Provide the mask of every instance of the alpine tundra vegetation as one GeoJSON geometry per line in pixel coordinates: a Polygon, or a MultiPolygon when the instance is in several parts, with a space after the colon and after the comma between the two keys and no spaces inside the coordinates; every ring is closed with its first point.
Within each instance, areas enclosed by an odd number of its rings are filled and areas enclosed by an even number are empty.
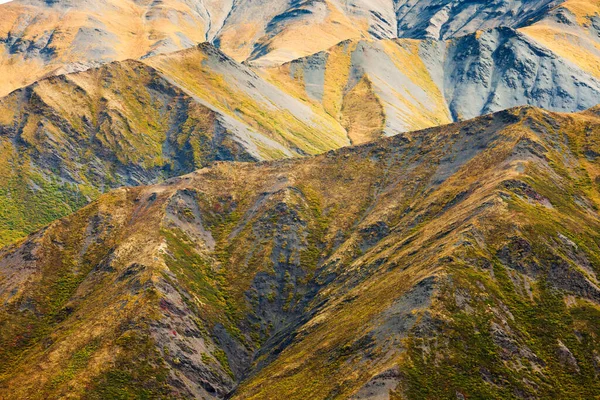
{"type": "Polygon", "coordinates": [[[0,399],[268,399],[281,400],[600,399],[600,2],[594,0],[15,0],[0,6],[0,399]]]}

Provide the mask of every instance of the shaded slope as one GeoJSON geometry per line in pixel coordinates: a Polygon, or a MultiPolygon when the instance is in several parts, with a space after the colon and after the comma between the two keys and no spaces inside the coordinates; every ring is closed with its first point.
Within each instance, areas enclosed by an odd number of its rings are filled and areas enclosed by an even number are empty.
{"type": "Polygon", "coordinates": [[[398,37],[445,39],[455,38],[481,30],[499,27],[507,27],[518,28],[543,18],[556,6],[564,2],[560,0],[523,0],[491,1],[479,0],[471,1],[449,0],[409,0],[407,1],[396,1],[398,26],[398,37]]]}
{"type": "Polygon", "coordinates": [[[600,343],[595,335],[600,298],[596,274],[600,271],[598,200],[598,138],[600,122],[596,111],[569,115],[522,108],[305,159],[256,164],[223,163],[156,186],[118,190],[3,252],[0,258],[0,298],[3,302],[0,390],[14,398],[56,397],[69,391],[73,397],[100,398],[129,395],[224,398],[233,390],[233,398],[372,398],[373,393],[393,398],[506,398],[593,397],[599,393],[596,364],[600,343]]]}
{"type": "Polygon", "coordinates": [[[2,175],[2,218],[0,243],[4,244],[75,210],[104,190],[124,185],[137,185],[188,172],[217,159],[257,159],[254,155],[235,139],[219,120],[219,115],[198,103],[170,84],[154,70],[137,62],[112,64],[90,72],[48,79],[16,92],[0,101],[2,120],[0,131],[4,167],[2,175]]]}

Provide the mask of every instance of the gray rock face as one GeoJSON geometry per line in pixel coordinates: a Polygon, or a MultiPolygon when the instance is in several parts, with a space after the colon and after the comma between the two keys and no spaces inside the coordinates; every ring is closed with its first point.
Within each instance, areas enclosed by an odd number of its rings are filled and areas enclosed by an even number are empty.
{"type": "Polygon", "coordinates": [[[446,39],[472,33],[479,30],[503,26],[514,27],[519,27],[541,18],[551,9],[565,0],[494,0],[490,1],[482,0],[467,1],[463,0],[396,0],[397,14],[397,37],[446,39]]]}
{"type": "Polygon", "coordinates": [[[350,64],[343,93],[349,93],[365,75],[372,81],[373,90],[385,109],[385,134],[390,135],[459,120],[463,120],[521,105],[531,105],[554,111],[569,112],[580,111],[594,106],[600,102],[600,80],[512,28],[497,28],[445,41],[428,39],[415,42],[406,40],[345,42],[330,51],[293,61],[290,65],[290,75],[302,77],[306,93],[315,101],[321,102],[329,84],[324,80],[329,58],[335,51],[349,53],[350,64]]]}
{"type": "Polygon", "coordinates": [[[500,28],[477,35],[469,35],[452,41],[448,48],[444,67],[445,73],[444,92],[454,119],[466,119],[518,105],[533,105],[555,111],[580,111],[591,107],[600,101],[600,81],[513,30],[508,28],[500,28]]]}

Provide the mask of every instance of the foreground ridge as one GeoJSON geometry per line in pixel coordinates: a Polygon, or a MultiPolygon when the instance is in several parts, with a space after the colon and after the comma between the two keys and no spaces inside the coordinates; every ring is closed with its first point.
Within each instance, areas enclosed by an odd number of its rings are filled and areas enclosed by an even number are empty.
{"type": "Polygon", "coordinates": [[[0,398],[55,398],[64,395],[88,399],[122,397],[183,398],[412,398],[591,398],[598,395],[600,291],[597,280],[600,267],[598,196],[600,113],[594,109],[578,114],[557,114],[525,106],[460,123],[406,134],[305,159],[257,163],[221,163],[159,185],[113,191],[71,216],[54,223],[0,254],[0,325],[0,398]]]}

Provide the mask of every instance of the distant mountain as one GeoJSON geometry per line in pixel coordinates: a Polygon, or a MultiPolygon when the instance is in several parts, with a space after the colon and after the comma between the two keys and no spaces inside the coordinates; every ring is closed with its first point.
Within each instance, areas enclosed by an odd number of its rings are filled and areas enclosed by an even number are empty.
{"type": "Polygon", "coordinates": [[[402,135],[309,158],[261,163],[222,163],[155,186],[120,189],[101,196],[99,200],[1,252],[0,265],[0,398],[166,398],[307,399],[594,398],[600,391],[597,375],[600,371],[600,287],[600,214],[599,159],[600,110],[594,109],[576,114],[559,114],[532,108],[516,108],[461,123],[402,135]]]}
{"type": "Polygon", "coordinates": [[[596,105],[600,100],[600,80],[591,73],[560,57],[523,34],[510,28],[498,28],[467,35],[447,41],[402,39],[375,41],[346,41],[326,51],[266,70],[271,79],[287,82],[291,81],[311,99],[321,104],[332,115],[343,121],[351,136],[357,125],[369,132],[359,134],[372,139],[382,134],[390,135],[470,118],[520,105],[532,105],[556,111],[580,111],[596,105]]]}
{"type": "MultiPolygon", "coordinates": [[[[141,58],[191,47],[200,42],[210,41],[238,61],[248,61],[255,65],[272,66],[325,50],[344,40],[409,38],[418,39],[450,39],[483,30],[499,27],[523,28],[535,23],[535,37],[546,42],[556,40],[551,29],[546,28],[546,21],[553,21],[566,10],[575,10],[575,30],[588,30],[587,25],[597,10],[593,5],[582,6],[582,1],[533,0],[474,1],[456,0],[293,0],[168,0],[164,1],[132,0],[75,1],[71,0],[16,0],[0,6],[3,17],[0,23],[0,72],[3,77],[0,87],[0,95],[4,95],[17,88],[25,86],[46,75],[77,71],[109,61],[141,58]]],[[[578,52],[593,56],[597,63],[597,50],[587,45],[578,52]]]]}

